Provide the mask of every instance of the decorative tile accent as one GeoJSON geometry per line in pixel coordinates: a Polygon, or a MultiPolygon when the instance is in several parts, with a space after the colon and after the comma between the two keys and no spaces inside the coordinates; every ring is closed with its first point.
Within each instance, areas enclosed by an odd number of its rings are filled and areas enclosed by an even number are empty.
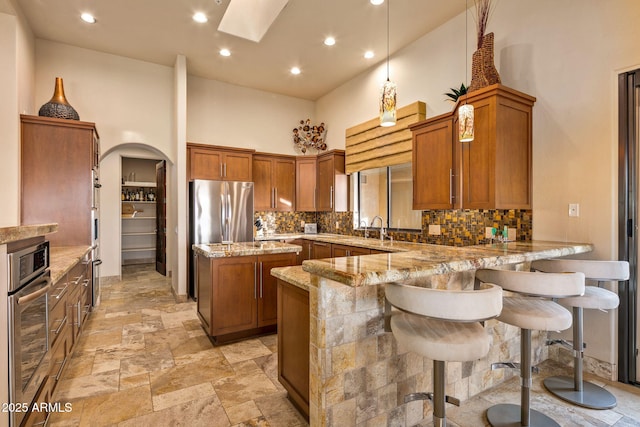
{"type": "MultiPolygon", "coordinates": [[[[494,227],[502,231],[505,225],[509,228],[516,228],[517,241],[532,241],[532,210],[431,210],[422,212],[422,231],[396,231],[392,229],[388,231],[395,241],[435,244],[453,246],[468,246],[489,243],[485,236],[485,227],[494,227]],[[429,225],[440,225],[441,235],[428,235],[429,225]]],[[[301,232],[300,221],[307,223],[318,223],[318,233],[329,233],[364,237],[364,230],[353,229],[353,212],[255,212],[255,218],[261,217],[265,223],[267,230],[277,233],[290,233],[301,232]]],[[[369,237],[375,237],[379,234],[376,229],[368,229],[369,237]]]]}

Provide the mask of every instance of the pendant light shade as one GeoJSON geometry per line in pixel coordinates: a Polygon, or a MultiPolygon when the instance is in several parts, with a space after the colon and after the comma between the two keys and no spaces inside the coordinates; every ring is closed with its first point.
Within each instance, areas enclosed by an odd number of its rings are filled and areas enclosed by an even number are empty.
{"type": "Polygon", "coordinates": [[[474,137],[474,110],[473,105],[466,104],[459,106],[458,112],[459,134],[459,142],[468,142],[473,141],[474,137]]]}
{"type": "Polygon", "coordinates": [[[392,126],[396,124],[396,84],[387,79],[382,88],[380,103],[380,125],[384,127],[392,126]]]}
{"type": "Polygon", "coordinates": [[[387,79],[382,87],[380,101],[380,125],[384,127],[394,126],[396,123],[396,101],[397,91],[396,84],[390,81],[389,76],[389,6],[390,0],[387,0],[387,75],[387,79]]]}

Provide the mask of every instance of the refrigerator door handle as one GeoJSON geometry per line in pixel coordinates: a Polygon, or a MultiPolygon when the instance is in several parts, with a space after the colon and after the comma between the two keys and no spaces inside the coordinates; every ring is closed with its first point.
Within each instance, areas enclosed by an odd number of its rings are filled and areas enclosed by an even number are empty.
{"type": "Polygon", "coordinates": [[[257,262],[254,262],[254,299],[257,299],[257,262]]]}

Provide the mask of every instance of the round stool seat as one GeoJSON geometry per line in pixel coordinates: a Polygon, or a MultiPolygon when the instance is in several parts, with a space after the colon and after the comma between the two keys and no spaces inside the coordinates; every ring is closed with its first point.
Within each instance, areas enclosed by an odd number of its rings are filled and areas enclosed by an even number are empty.
{"type": "Polygon", "coordinates": [[[570,297],[559,299],[559,302],[565,305],[573,307],[580,307],[586,309],[590,309],[609,310],[617,308],[619,304],[619,298],[617,294],[606,289],[594,286],[586,286],[584,295],[577,297],[570,297]]]}
{"type": "Polygon", "coordinates": [[[503,300],[503,308],[498,320],[508,324],[516,326],[522,329],[550,331],[559,331],[567,329],[572,325],[572,315],[568,310],[553,301],[536,298],[520,297],[505,297],[503,300]]]}
{"type": "Polygon", "coordinates": [[[391,328],[395,337],[400,343],[413,352],[434,360],[445,361],[472,361],[483,357],[489,352],[489,337],[479,322],[466,323],[446,321],[404,313],[397,313],[391,317],[391,328]]]}

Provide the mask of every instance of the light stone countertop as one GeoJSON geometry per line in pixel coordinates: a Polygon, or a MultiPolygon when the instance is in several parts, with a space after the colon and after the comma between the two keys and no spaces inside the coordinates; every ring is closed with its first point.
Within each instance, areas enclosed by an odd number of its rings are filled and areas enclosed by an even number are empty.
{"type": "MultiPolygon", "coordinates": [[[[398,253],[376,254],[353,257],[346,257],[303,261],[302,271],[355,287],[422,278],[430,276],[488,268],[549,258],[559,257],[592,251],[592,245],[587,243],[555,242],[549,241],[535,241],[531,242],[515,242],[459,247],[424,244],[420,244],[421,249],[398,253]]],[[[301,280],[298,270],[285,271],[281,268],[271,270],[273,275],[289,282],[301,280]]]]}
{"type": "Polygon", "coordinates": [[[311,282],[311,278],[309,273],[303,270],[302,266],[297,265],[295,266],[273,268],[270,273],[275,277],[283,280],[308,292],[311,282]]]}
{"type": "Polygon", "coordinates": [[[2,227],[0,229],[0,244],[5,244],[34,237],[43,236],[50,233],[57,232],[58,230],[58,223],[49,223],[47,224],[25,225],[18,226],[2,227]]]}
{"type": "Polygon", "coordinates": [[[210,258],[214,258],[238,256],[245,256],[284,253],[298,252],[302,251],[302,246],[273,241],[257,241],[255,242],[243,242],[227,244],[218,243],[212,244],[205,244],[193,245],[193,250],[198,254],[210,258]]]}
{"type": "Polygon", "coordinates": [[[297,239],[303,239],[328,243],[338,244],[391,252],[403,252],[422,249],[426,244],[402,241],[382,240],[378,238],[366,238],[355,236],[326,233],[313,234],[295,233],[284,233],[280,234],[270,234],[262,236],[256,236],[255,241],[269,241],[273,240],[282,241],[297,239]]]}
{"type": "Polygon", "coordinates": [[[80,262],[85,255],[91,251],[91,246],[64,246],[62,247],[50,247],[50,268],[52,283],[55,283],[62,278],[65,274],[69,272],[73,266],[80,262]]]}

